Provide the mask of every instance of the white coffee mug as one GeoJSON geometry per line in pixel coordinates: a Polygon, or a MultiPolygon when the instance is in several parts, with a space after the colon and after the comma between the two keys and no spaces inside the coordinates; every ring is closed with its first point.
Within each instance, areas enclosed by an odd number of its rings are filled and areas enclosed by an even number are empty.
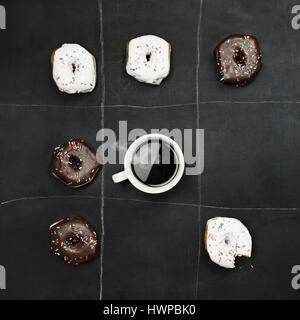
{"type": "Polygon", "coordinates": [[[181,179],[184,172],[185,166],[184,156],[182,151],[178,144],[172,139],[164,135],[160,134],[149,134],[141,137],[134,141],[126,152],[124,160],[124,171],[123,171],[112,176],[113,182],[118,183],[124,181],[128,179],[131,183],[134,186],[141,191],[152,194],[157,194],[162,193],[168,191],[174,187],[181,179]],[[175,155],[177,167],[176,171],[171,179],[164,184],[156,186],[150,186],[140,181],[133,173],[132,166],[136,153],[141,146],[148,141],[155,141],[158,140],[162,141],[171,146],[175,155]]]}

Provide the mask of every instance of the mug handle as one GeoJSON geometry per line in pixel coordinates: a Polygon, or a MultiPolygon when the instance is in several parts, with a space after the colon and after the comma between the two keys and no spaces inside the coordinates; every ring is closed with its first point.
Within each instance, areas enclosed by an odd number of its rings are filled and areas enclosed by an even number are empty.
{"type": "Polygon", "coordinates": [[[113,182],[115,183],[119,183],[128,179],[127,175],[125,171],[121,171],[123,172],[120,172],[116,174],[115,173],[112,177],[113,182]]]}

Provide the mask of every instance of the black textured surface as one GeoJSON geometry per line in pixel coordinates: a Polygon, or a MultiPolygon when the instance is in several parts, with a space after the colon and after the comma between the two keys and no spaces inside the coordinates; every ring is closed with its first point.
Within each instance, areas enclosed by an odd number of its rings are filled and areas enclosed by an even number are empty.
{"type": "Polygon", "coordinates": [[[107,86],[106,95],[106,104],[139,105],[146,106],[191,103],[195,102],[196,89],[195,84],[197,56],[197,27],[199,7],[199,2],[194,0],[176,1],[162,1],[150,0],[142,4],[135,0],[104,1],[104,23],[105,45],[106,73],[107,86]],[[142,83],[138,83],[131,77],[127,76],[124,66],[126,51],[126,43],[131,39],[146,34],[152,34],[160,36],[170,43],[172,47],[171,70],[169,77],[164,80],[160,86],[150,86],[142,83]]]}
{"type": "Polygon", "coordinates": [[[202,204],[235,207],[299,207],[300,172],[299,167],[300,155],[299,151],[300,144],[299,129],[300,111],[297,104],[247,104],[239,103],[235,104],[227,103],[217,104],[214,103],[200,106],[200,127],[205,128],[205,170],[202,176],[202,204]]]}
{"type": "Polygon", "coordinates": [[[296,1],[226,0],[152,0],[144,2],[133,0],[103,0],[103,26],[101,30],[98,1],[58,0],[2,0],[7,12],[7,30],[0,30],[0,147],[1,151],[0,210],[0,264],[7,268],[7,290],[0,290],[0,299],[150,299],[219,299],[250,298],[299,299],[299,292],[291,288],[291,268],[300,262],[300,254],[298,249],[300,220],[299,180],[300,141],[298,137],[300,92],[297,80],[300,66],[299,50],[299,32],[291,28],[291,10],[296,1]],[[92,183],[78,190],[69,189],[49,174],[49,163],[53,147],[72,138],[83,138],[96,149],[99,145],[95,137],[104,120],[105,127],[117,130],[119,120],[128,120],[128,129],[194,129],[198,127],[205,130],[205,168],[202,177],[187,176],[170,192],[158,196],[144,194],[136,190],[127,182],[114,186],[110,175],[121,170],[122,165],[104,165],[104,190],[101,190],[101,174],[97,175],[92,183]],[[263,68],[253,83],[243,89],[219,84],[212,50],[220,40],[233,33],[249,33],[257,37],[263,54],[263,68]],[[76,215],[84,217],[96,230],[100,238],[104,227],[105,231],[103,256],[90,263],[76,267],[64,263],[50,252],[48,227],[55,220],[76,215]],[[91,51],[97,59],[98,83],[94,93],[72,96],[60,93],[51,79],[50,56],[52,51],[65,42],[77,42],[91,51]],[[206,220],[216,216],[236,217],[246,224],[253,236],[253,258],[238,259],[236,270],[224,270],[213,264],[205,251],[203,239],[206,220]],[[173,45],[171,75],[159,86],[143,85],[125,73],[125,44],[131,38],[148,33],[155,34],[164,38],[173,45]],[[101,34],[104,38],[104,67],[101,55],[101,34]],[[105,73],[105,89],[101,87],[102,67],[105,73]],[[104,205],[104,226],[101,219],[101,205],[104,205]],[[100,108],[102,100],[106,107],[100,108]]]}
{"type": "Polygon", "coordinates": [[[5,6],[7,14],[7,29],[1,32],[1,55],[6,58],[0,61],[1,75],[0,83],[1,87],[1,103],[61,105],[76,106],[98,105],[101,95],[99,83],[93,92],[87,95],[66,95],[58,91],[51,74],[51,53],[65,43],[79,43],[95,55],[99,73],[100,69],[100,43],[99,38],[100,22],[97,1],[88,1],[84,4],[80,1],[68,0],[64,1],[14,0],[5,0],[0,3],[5,6]]]}
{"type": "Polygon", "coordinates": [[[151,299],[155,298],[162,299],[195,299],[195,271],[197,267],[197,258],[199,234],[198,211],[196,207],[165,204],[146,203],[124,200],[106,200],[106,230],[107,234],[105,243],[103,295],[103,299],[151,299]]]}
{"type": "Polygon", "coordinates": [[[207,220],[220,215],[236,218],[243,222],[248,227],[253,239],[253,253],[251,259],[243,258],[237,258],[236,269],[232,270],[227,270],[212,264],[204,248],[204,243],[201,244],[199,271],[198,294],[198,299],[299,299],[299,291],[293,290],[291,286],[291,280],[293,276],[291,273],[292,266],[299,263],[300,255],[298,250],[300,221],[299,216],[299,210],[294,212],[282,210],[223,210],[212,208],[202,208],[201,213],[201,230],[204,229],[207,220]]]}
{"type": "Polygon", "coordinates": [[[297,77],[297,70],[299,70],[299,58],[298,47],[300,42],[298,32],[293,30],[291,24],[292,15],[291,11],[296,2],[291,0],[285,1],[266,1],[232,0],[226,1],[220,0],[204,1],[202,15],[202,19],[200,36],[201,42],[201,63],[199,73],[199,95],[200,101],[216,100],[221,101],[270,101],[295,100],[299,99],[300,95],[299,89],[296,89],[297,77]],[[216,45],[228,35],[236,33],[254,35],[259,42],[262,54],[262,70],[253,83],[245,88],[237,88],[229,86],[225,86],[221,83],[216,83],[216,68],[212,53],[216,45]]]}
{"type": "Polygon", "coordinates": [[[21,107],[7,106],[1,106],[1,120],[3,120],[2,130],[8,134],[7,141],[3,142],[2,148],[3,153],[0,159],[1,168],[4,168],[0,185],[1,200],[6,200],[23,197],[23,196],[32,197],[39,195],[63,195],[67,196],[74,195],[91,195],[96,196],[100,194],[99,185],[99,172],[90,184],[76,190],[73,190],[67,187],[58,179],[54,178],[50,172],[50,162],[54,148],[58,145],[67,142],[70,138],[77,139],[84,139],[89,145],[95,149],[97,148],[96,133],[100,128],[100,112],[99,108],[66,108],[61,106],[57,107],[31,107],[25,105],[21,107]]]}
{"type": "Polygon", "coordinates": [[[101,204],[100,200],[94,199],[69,199],[56,197],[54,198],[13,202],[0,208],[1,241],[0,245],[1,257],[1,263],[6,266],[7,276],[7,290],[0,290],[0,299],[99,299],[100,285],[99,271],[100,267],[100,258],[85,264],[77,266],[70,265],[64,262],[50,251],[50,239],[49,226],[62,218],[77,216],[83,216],[98,233],[101,229],[99,215],[101,204]]]}

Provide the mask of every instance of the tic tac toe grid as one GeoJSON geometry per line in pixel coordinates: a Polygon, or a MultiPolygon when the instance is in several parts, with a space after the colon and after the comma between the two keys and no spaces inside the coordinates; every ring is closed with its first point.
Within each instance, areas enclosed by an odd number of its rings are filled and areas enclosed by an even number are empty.
{"type": "Polygon", "coordinates": [[[211,299],[256,298],[260,299],[299,298],[299,292],[291,288],[292,266],[300,263],[299,241],[300,215],[300,173],[299,169],[300,151],[299,119],[300,97],[298,78],[300,68],[299,33],[291,27],[293,0],[187,0],[141,1],[103,0],[73,1],[1,0],[7,15],[7,29],[0,31],[0,121],[1,170],[0,193],[0,262],[7,270],[7,290],[0,290],[0,299],[211,299]],[[128,129],[143,128],[148,132],[152,129],[205,129],[205,167],[202,176],[185,176],[177,187],[165,194],[153,196],[141,193],[127,183],[114,185],[110,176],[122,169],[122,165],[106,165],[91,184],[77,190],[69,189],[49,174],[49,162],[53,147],[72,138],[81,138],[97,149],[96,133],[102,128],[117,129],[120,120],[128,122],[128,129]],[[213,50],[219,41],[233,33],[251,34],[257,37],[263,53],[263,68],[255,81],[245,88],[226,86],[218,82],[213,50]],[[98,83],[94,93],[72,96],[59,93],[51,77],[50,57],[53,50],[66,42],[79,43],[93,53],[97,60],[98,83]],[[77,215],[84,217],[97,231],[101,244],[101,254],[97,260],[77,267],[65,264],[50,253],[48,229],[50,224],[59,219],[77,215]],[[238,259],[236,270],[224,270],[211,262],[204,247],[203,237],[207,218],[226,216],[240,219],[248,227],[253,239],[253,255],[251,259],[238,259]],[[159,87],[140,84],[125,73],[125,47],[128,40],[144,34],[156,34],[172,44],[171,74],[159,87]]]}

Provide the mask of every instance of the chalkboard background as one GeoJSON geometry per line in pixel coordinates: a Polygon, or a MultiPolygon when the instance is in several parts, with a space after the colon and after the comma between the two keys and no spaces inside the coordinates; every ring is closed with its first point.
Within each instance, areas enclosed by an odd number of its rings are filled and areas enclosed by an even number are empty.
{"type": "Polygon", "coordinates": [[[299,133],[300,107],[300,92],[298,82],[300,67],[300,32],[291,28],[291,10],[297,0],[150,0],[146,1],[128,0],[81,1],[73,0],[1,0],[7,11],[7,30],[0,30],[0,168],[0,262],[7,270],[7,290],[0,290],[0,299],[220,299],[243,298],[273,299],[300,298],[300,292],[291,288],[292,266],[300,263],[300,197],[300,137],[299,133]],[[205,130],[205,169],[202,176],[185,176],[176,188],[164,195],[150,196],[137,191],[128,183],[113,185],[111,175],[121,169],[121,165],[106,165],[91,184],[78,190],[71,190],[50,175],[48,165],[53,147],[72,137],[84,139],[97,149],[96,132],[103,127],[117,129],[119,120],[128,120],[128,129],[143,128],[148,132],[153,128],[200,128],[205,130]],[[218,42],[231,33],[247,33],[257,36],[263,52],[263,68],[257,79],[244,89],[219,84],[212,52],[218,42]],[[90,94],[72,96],[60,93],[51,78],[50,53],[64,42],[77,42],[92,52],[97,60],[99,80],[95,91],[90,94]],[[64,263],[50,252],[48,226],[60,218],[82,215],[98,232],[102,248],[100,257],[93,262],[75,267],[64,263]],[[253,255],[251,259],[238,259],[236,270],[225,270],[212,263],[205,250],[203,240],[206,220],[216,216],[236,217],[246,224],[253,236],[253,255]],[[157,34],[173,44],[171,75],[159,86],[143,85],[125,73],[125,48],[127,40],[145,34],[157,34]]]}

